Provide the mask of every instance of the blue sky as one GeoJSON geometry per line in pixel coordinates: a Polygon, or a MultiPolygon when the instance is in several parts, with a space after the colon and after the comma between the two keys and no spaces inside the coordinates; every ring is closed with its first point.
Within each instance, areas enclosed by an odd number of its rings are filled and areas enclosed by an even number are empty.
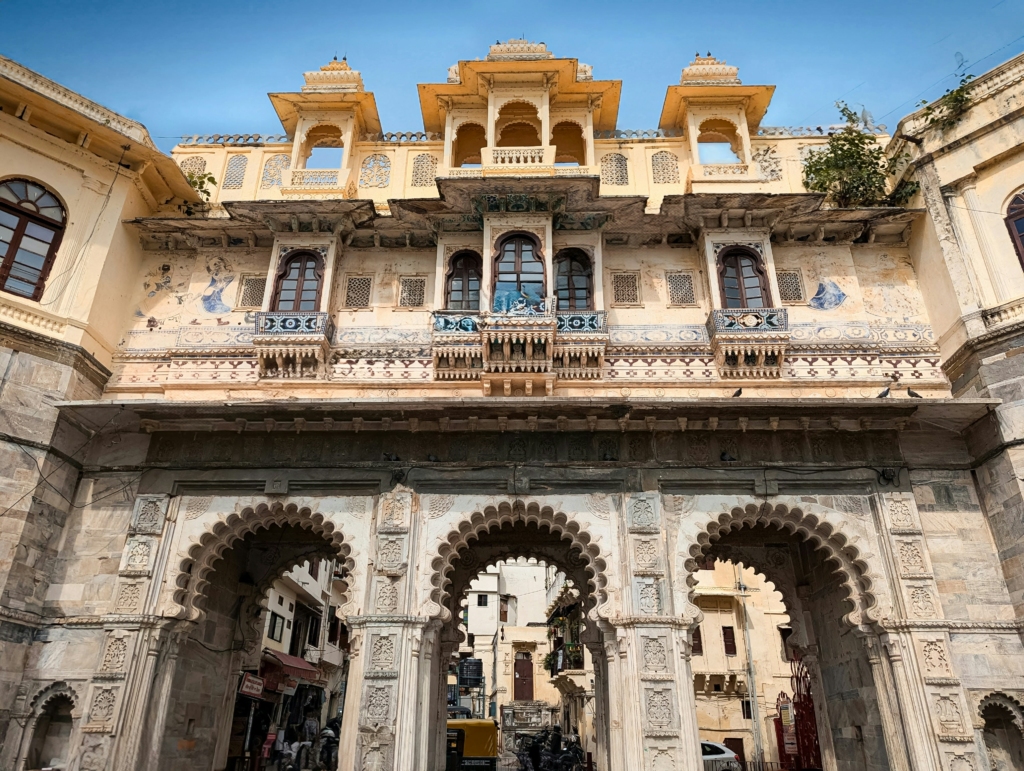
{"type": "Polygon", "coordinates": [[[743,82],[778,85],[766,125],[820,125],[837,120],[833,102],[842,97],[891,127],[922,98],[935,98],[955,83],[956,53],[966,58],[968,72],[980,73],[1024,51],[1024,0],[977,0],[973,3],[944,0],[835,0],[658,2],[635,0],[613,2],[413,2],[231,1],[187,3],[156,0],[0,0],[0,52],[115,110],[145,123],[164,150],[185,133],[276,133],[281,129],[265,93],[299,89],[303,73],[345,53],[375,95],[385,131],[422,130],[415,83],[443,81],[449,64],[486,55],[488,44],[515,36],[544,41],[557,56],[575,57],[594,66],[594,78],[623,80],[618,128],[655,128],[665,92],[698,49],[738,65],[743,82]]]}

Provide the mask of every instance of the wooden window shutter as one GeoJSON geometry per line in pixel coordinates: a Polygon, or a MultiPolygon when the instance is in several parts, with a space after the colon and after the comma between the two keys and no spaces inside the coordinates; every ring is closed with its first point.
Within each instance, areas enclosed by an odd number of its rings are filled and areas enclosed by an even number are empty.
{"type": "Polygon", "coordinates": [[[734,628],[729,626],[723,626],[722,631],[724,647],[726,655],[736,655],[737,653],[734,628]]]}

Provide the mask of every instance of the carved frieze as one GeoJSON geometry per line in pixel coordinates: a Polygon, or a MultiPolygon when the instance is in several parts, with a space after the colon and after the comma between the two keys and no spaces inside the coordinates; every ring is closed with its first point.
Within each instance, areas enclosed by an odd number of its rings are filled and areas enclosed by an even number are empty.
{"type": "Polygon", "coordinates": [[[96,687],[93,691],[89,704],[86,721],[82,729],[86,732],[105,732],[110,730],[113,725],[117,700],[117,689],[108,687],[96,687]]]}
{"type": "Polygon", "coordinates": [[[136,498],[131,528],[131,532],[137,534],[158,535],[162,534],[169,503],[169,497],[165,495],[141,495],[136,498]]]}
{"type": "Polygon", "coordinates": [[[901,574],[904,578],[917,577],[927,574],[924,553],[921,542],[914,540],[900,540],[895,543],[901,574]]]}
{"type": "Polygon", "coordinates": [[[908,591],[910,611],[910,615],[916,618],[927,619],[936,617],[937,613],[934,597],[930,589],[922,586],[910,587],[908,591]]]}
{"type": "Polygon", "coordinates": [[[660,531],[660,521],[656,497],[635,497],[629,501],[629,528],[632,533],[654,533],[660,531]]]}
{"type": "Polygon", "coordinates": [[[672,686],[665,684],[650,685],[644,689],[644,733],[649,736],[662,736],[673,735],[677,725],[675,702],[672,686]]]}
{"type": "Polygon", "coordinates": [[[408,530],[411,515],[412,493],[396,491],[382,496],[380,500],[379,509],[378,532],[394,533],[405,532],[408,530]]]}
{"type": "Polygon", "coordinates": [[[392,614],[396,612],[398,608],[399,601],[398,582],[389,578],[381,578],[378,583],[375,603],[374,608],[374,613],[381,615],[392,614]]]}
{"type": "Polygon", "coordinates": [[[942,640],[928,640],[921,643],[921,657],[923,664],[926,678],[947,678],[951,676],[951,670],[945,644],[942,640]]]}
{"type": "Polygon", "coordinates": [[[127,614],[139,613],[142,595],[142,586],[137,583],[127,583],[120,586],[114,608],[114,613],[127,614]]]}
{"type": "Polygon", "coordinates": [[[402,572],[404,551],[404,540],[399,537],[383,537],[378,540],[377,557],[377,566],[380,572],[389,575],[396,575],[402,572]]]}
{"type": "Polygon", "coordinates": [[[390,670],[394,668],[396,660],[396,635],[382,635],[374,638],[371,648],[370,667],[374,670],[390,670]]]}
{"type": "Polygon", "coordinates": [[[667,672],[669,668],[668,644],[665,637],[643,637],[641,647],[643,668],[645,672],[662,673],[667,672]]]}
{"type": "Polygon", "coordinates": [[[643,615],[662,615],[662,600],[659,583],[655,581],[641,583],[638,587],[637,594],[637,599],[639,612],[643,615]]]}
{"type": "Polygon", "coordinates": [[[377,723],[389,720],[391,712],[392,690],[391,686],[369,685],[365,693],[362,714],[365,722],[377,723]]]}
{"type": "Polygon", "coordinates": [[[947,760],[947,764],[949,771],[977,771],[978,767],[976,763],[974,752],[965,752],[961,753],[955,752],[946,753],[947,760]]]}
{"type": "Polygon", "coordinates": [[[134,536],[128,538],[123,552],[119,574],[123,576],[147,576],[151,574],[153,558],[155,554],[157,542],[153,537],[145,536],[134,536]]]}
{"type": "Polygon", "coordinates": [[[101,667],[102,671],[107,672],[120,672],[124,670],[125,663],[128,646],[128,640],[124,637],[110,637],[107,642],[101,667]]]}
{"type": "Polygon", "coordinates": [[[676,767],[676,752],[674,748],[660,747],[662,748],[653,748],[649,751],[650,763],[650,771],[675,771],[676,767]]]}
{"type": "Polygon", "coordinates": [[[887,509],[890,527],[890,531],[895,534],[917,534],[921,532],[919,523],[916,517],[915,508],[912,498],[894,496],[890,499],[887,509]]]}

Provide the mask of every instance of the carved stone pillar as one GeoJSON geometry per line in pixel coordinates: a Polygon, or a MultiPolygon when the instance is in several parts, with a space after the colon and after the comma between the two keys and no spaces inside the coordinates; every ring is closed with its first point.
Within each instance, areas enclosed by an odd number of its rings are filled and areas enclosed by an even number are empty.
{"type": "Polygon", "coordinates": [[[363,652],[364,630],[357,617],[350,617],[346,620],[350,629],[349,642],[349,670],[342,724],[339,739],[339,747],[351,749],[346,752],[339,752],[338,771],[354,771],[357,767],[355,753],[350,750],[356,746],[358,734],[359,714],[363,684],[363,652]]]}
{"type": "Polygon", "coordinates": [[[862,636],[871,670],[887,754],[892,771],[910,771],[911,767],[907,755],[905,738],[900,726],[898,706],[893,702],[893,689],[882,662],[882,650],[878,638],[871,635],[862,636]]]}
{"type": "Polygon", "coordinates": [[[422,682],[421,671],[429,675],[433,653],[427,651],[435,635],[433,619],[394,615],[390,616],[365,616],[348,619],[349,625],[361,635],[361,654],[350,662],[350,676],[345,712],[352,716],[343,727],[342,745],[353,749],[339,763],[341,771],[399,771],[425,771],[432,753],[429,738],[431,729],[443,736],[429,700],[429,694],[436,692],[430,684],[422,682]]]}
{"type": "Polygon", "coordinates": [[[920,689],[912,687],[902,648],[904,640],[900,637],[890,636],[885,647],[891,667],[895,689],[895,697],[907,742],[907,747],[911,767],[917,771],[938,771],[935,743],[931,738],[930,722],[926,708],[919,697],[920,689]]]}
{"type": "Polygon", "coordinates": [[[176,671],[181,643],[187,635],[187,630],[182,628],[172,631],[169,623],[166,627],[146,630],[143,634],[145,657],[137,657],[126,678],[126,688],[129,694],[124,713],[129,717],[125,724],[126,729],[113,749],[113,767],[119,771],[130,771],[142,767],[156,769],[159,765],[171,689],[176,671]]]}
{"type": "Polygon", "coordinates": [[[597,629],[595,623],[589,622],[580,639],[589,649],[594,670],[594,730],[597,742],[595,760],[598,768],[610,768],[608,711],[609,707],[608,688],[608,672],[604,646],[602,642],[602,635],[597,629]]]}
{"type": "Polygon", "coordinates": [[[626,502],[624,572],[631,577],[629,586],[622,589],[622,616],[608,620],[615,634],[605,634],[606,659],[609,670],[609,711],[611,730],[611,768],[651,771],[702,771],[692,679],[688,656],[688,631],[696,613],[675,607],[663,526],[661,495],[648,492],[632,494],[626,502]]]}
{"type": "MultiPolygon", "coordinates": [[[[930,161],[918,167],[917,174],[921,187],[921,191],[937,237],[944,263],[951,279],[961,317],[979,309],[979,301],[972,278],[956,237],[942,191],[937,171],[930,161]]],[[[968,333],[973,336],[985,332],[980,318],[976,321],[967,321],[968,333]]]]}

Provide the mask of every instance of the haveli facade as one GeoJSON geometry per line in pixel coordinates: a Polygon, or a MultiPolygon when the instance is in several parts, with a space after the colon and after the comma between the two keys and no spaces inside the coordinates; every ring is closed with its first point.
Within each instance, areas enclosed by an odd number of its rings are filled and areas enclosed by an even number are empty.
{"type": "Polygon", "coordinates": [[[424,132],[383,134],[372,95],[344,61],[307,74],[300,92],[271,94],[285,134],[195,137],[163,155],[142,127],[6,59],[0,59],[0,298],[4,509],[0,569],[0,767],[18,769],[51,752],[81,770],[227,768],[238,679],[259,671],[270,588],[288,570],[315,559],[334,560],[350,656],[341,756],[343,769],[443,769],[446,672],[461,641],[457,612],[471,580],[495,561],[529,556],[556,566],[587,593],[585,643],[593,659],[599,769],[697,770],[700,762],[692,661],[695,571],[715,557],[757,569],[783,596],[793,630],[788,642],[809,672],[823,768],[977,771],[1020,754],[1024,688],[1020,382],[1024,297],[1024,57],[977,78],[967,112],[945,130],[918,111],[878,141],[910,159],[902,173],[922,188],[907,208],[833,209],[801,185],[801,156],[828,132],[762,127],[773,87],[743,85],[734,66],[699,56],[667,90],[658,130],[620,131],[615,123],[621,84],[526,41],[511,41],[419,88],[424,132]],[[702,145],[726,143],[739,162],[701,163],[702,145]],[[307,168],[319,147],[343,148],[338,168],[307,168]],[[202,202],[184,172],[216,178],[212,201],[202,202]]]}

